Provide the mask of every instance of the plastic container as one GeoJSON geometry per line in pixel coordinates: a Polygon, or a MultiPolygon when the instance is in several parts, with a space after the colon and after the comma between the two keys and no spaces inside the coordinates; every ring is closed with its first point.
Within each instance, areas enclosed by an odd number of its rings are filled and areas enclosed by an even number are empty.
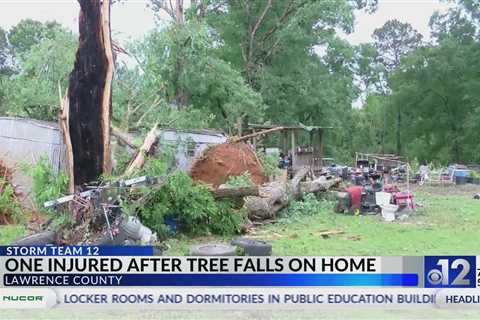
{"type": "Polygon", "coordinates": [[[375,195],[375,200],[376,204],[380,206],[380,207],[390,204],[392,194],[387,192],[376,192],[375,195]]]}
{"type": "Polygon", "coordinates": [[[169,233],[173,235],[174,235],[177,233],[178,227],[178,222],[177,218],[173,217],[174,216],[169,216],[164,219],[164,222],[167,227],[169,233]]]}
{"type": "Polygon", "coordinates": [[[458,185],[464,185],[468,183],[469,177],[460,176],[456,176],[454,177],[455,181],[455,184],[458,185]]]}
{"type": "Polygon", "coordinates": [[[382,209],[382,216],[385,222],[390,222],[395,220],[395,214],[398,209],[398,207],[399,206],[395,205],[388,204],[381,207],[382,209]]]}
{"type": "Polygon", "coordinates": [[[471,171],[469,170],[461,169],[458,169],[454,170],[454,174],[453,172],[454,177],[470,177],[471,173],[471,171]]]}

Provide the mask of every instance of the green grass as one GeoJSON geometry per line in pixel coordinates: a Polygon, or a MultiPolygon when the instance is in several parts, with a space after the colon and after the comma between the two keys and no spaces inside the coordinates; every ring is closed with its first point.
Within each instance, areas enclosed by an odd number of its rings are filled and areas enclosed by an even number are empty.
{"type": "Polygon", "coordinates": [[[0,245],[7,245],[26,234],[26,230],[24,226],[22,225],[0,225],[0,245]]]}
{"type": "MultiPolygon", "coordinates": [[[[273,246],[273,255],[411,255],[474,254],[478,253],[477,233],[480,228],[480,200],[474,200],[472,190],[466,190],[450,188],[422,188],[415,191],[415,201],[423,206],[404,221],[384,222],[380,216],[355,216],[338,214],[334,213],[332,207],[322,207],[314,215],[304,215],[279,219],[276,223],[257,228],[250,236],[271,242],[273,246]],[[337,230],[344,233],[323,237],[321,233],[328,230],[337,230]]],[[[165,254],[174,255],[184,255],[188,253],[188,248],[190,244],[206,241],[223,241],[229,239],[213,238],[189,239],[181,238],[167,241],[169,248],[165,254]]]]}
{"type": "MultiPolygon", "coordinates": [[[[281,218],[275,223],[256,228],[249,236],[272,242],[274,255],[411,255],[474,254],[478,253],[477,235],[480,228],[480,201],[473,199],[472,195],[480,190],[456,188],[425,188],[414,190],[415,201],[423,206],[404,221],[384,222],[380,216],[356,216],[335,214],[330,206],[320,206],[304,205],[309,215],[297,215],[281,218]],[[324,237],[320,234],[328,230],[337,230],[343,233],[324,237]]],[[[209,241],[230,242],[230,238],[213,237],[191,238],[180,236],[166,241],[167,255],[187,255],[190,245],[209,241]]],[[[0,245],[8,244],[25,234],[25,226],[0,226],[0,245]]]]}
{"type": "MultiPolygon", "coordinates": [[[[397,221],[390,223],[383,222],[380,216],[351,216],[335,214],[330,206],[321,205],[313,214],[281,218],[274,224],[265,225],[256,229],[249,235],[272,242],[275,255],[410,255],[473,254],[479,253],[476,239],[480,225],[480,200],[472,200],[472,195],[480,190],[464,190],[456,188],[424,188],[415,191],[415,200],[424,206],[404,221],[397,221]],[[326,230],[339,230],[343,233],[324,238],[319,234],[326,230]]],[[[86,312],[60,310],[40,311],[0,311],[0,319],[65,319],[67,312],[70,319],[203,319],[242,319],[247,317],[289,319],[404,319],[408,318],[423,319],[480,319],[480,312],[473,310],[444,310],[431,309],[427,310],[347,310],[281,311],[277,310],[259,311],[151,311],[145,310],[140,312],[96,311],[86,312]]],[[[209,241],[221,241],[228,242],[230,238],[206,237],[191,239],[180,235],[177,239],[170,239],[166,244],[169,248],[166,254],[173,255],[188,255],[188,249],[191,244],[209,241]]],[[[23,227],[0,226],[0,244],[5,244],[21,235],[25,231],[23,227]]],[[[316,206],[306,205],[308,211],[316,206]]]]}

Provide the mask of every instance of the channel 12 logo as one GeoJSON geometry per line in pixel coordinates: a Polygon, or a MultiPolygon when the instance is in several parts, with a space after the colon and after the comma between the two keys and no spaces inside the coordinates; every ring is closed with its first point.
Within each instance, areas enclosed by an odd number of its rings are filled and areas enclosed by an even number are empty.
{"type": "Polygon", "coordinates": [[[424,270],[425,288],[472,288],[476,287],[476,256],[425,256],[424,261],[424,270]]]}

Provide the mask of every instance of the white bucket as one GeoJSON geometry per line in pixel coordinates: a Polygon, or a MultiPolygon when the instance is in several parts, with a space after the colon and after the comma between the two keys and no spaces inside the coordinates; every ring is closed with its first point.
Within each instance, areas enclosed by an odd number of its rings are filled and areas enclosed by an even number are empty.
{"type": "Polygon", "coordinates": [[[390,205],[390,202],[392,195],[391,193],[383,192],[376,192],[375,194],[376,200],[376,204],[382,207],[385,205],[390,205]]]}
{"type": "Polygon", "coordinates": [[[395,220],[395,212],[398,210],[398,206],[396,205],[387,204],[382,206],[381,205],[382,211],[382,216],[386,222],[390,222],[395,220]]]}

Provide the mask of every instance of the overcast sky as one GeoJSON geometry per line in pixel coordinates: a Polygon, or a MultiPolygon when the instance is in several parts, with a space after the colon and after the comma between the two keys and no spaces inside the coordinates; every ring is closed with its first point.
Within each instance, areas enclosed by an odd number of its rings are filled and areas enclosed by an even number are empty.
{"type": "MultiPolygon", "coordinates": [[[[394,19],[409,23],[427,38],[429,34],[428,21],[433,12],[438,11],[445,12],[449,5],[438,0],[380,0],[378,9],[373,15],[362,12],[357,12],[354,34],[345,36],[351,43],[356,44],[371,41],[371,35],[376,28],[381,27],[387,20],[394,19]]],[[[36,20],[43,21],[55,20],[76,32],[77,28],[79,6],[76,0],[0,0],[0,26],[7,29],[16,24],[23,19],[30,18],[36,20]]],[[[146,6],[146,0],[125,0],[124,3],[114,5],[112,9],[112,27],[113,37],[116,41],[123,42],[128,39],[142,37],[146,32],[154,27],[154,19],[153,14],[146,6]]]]}

